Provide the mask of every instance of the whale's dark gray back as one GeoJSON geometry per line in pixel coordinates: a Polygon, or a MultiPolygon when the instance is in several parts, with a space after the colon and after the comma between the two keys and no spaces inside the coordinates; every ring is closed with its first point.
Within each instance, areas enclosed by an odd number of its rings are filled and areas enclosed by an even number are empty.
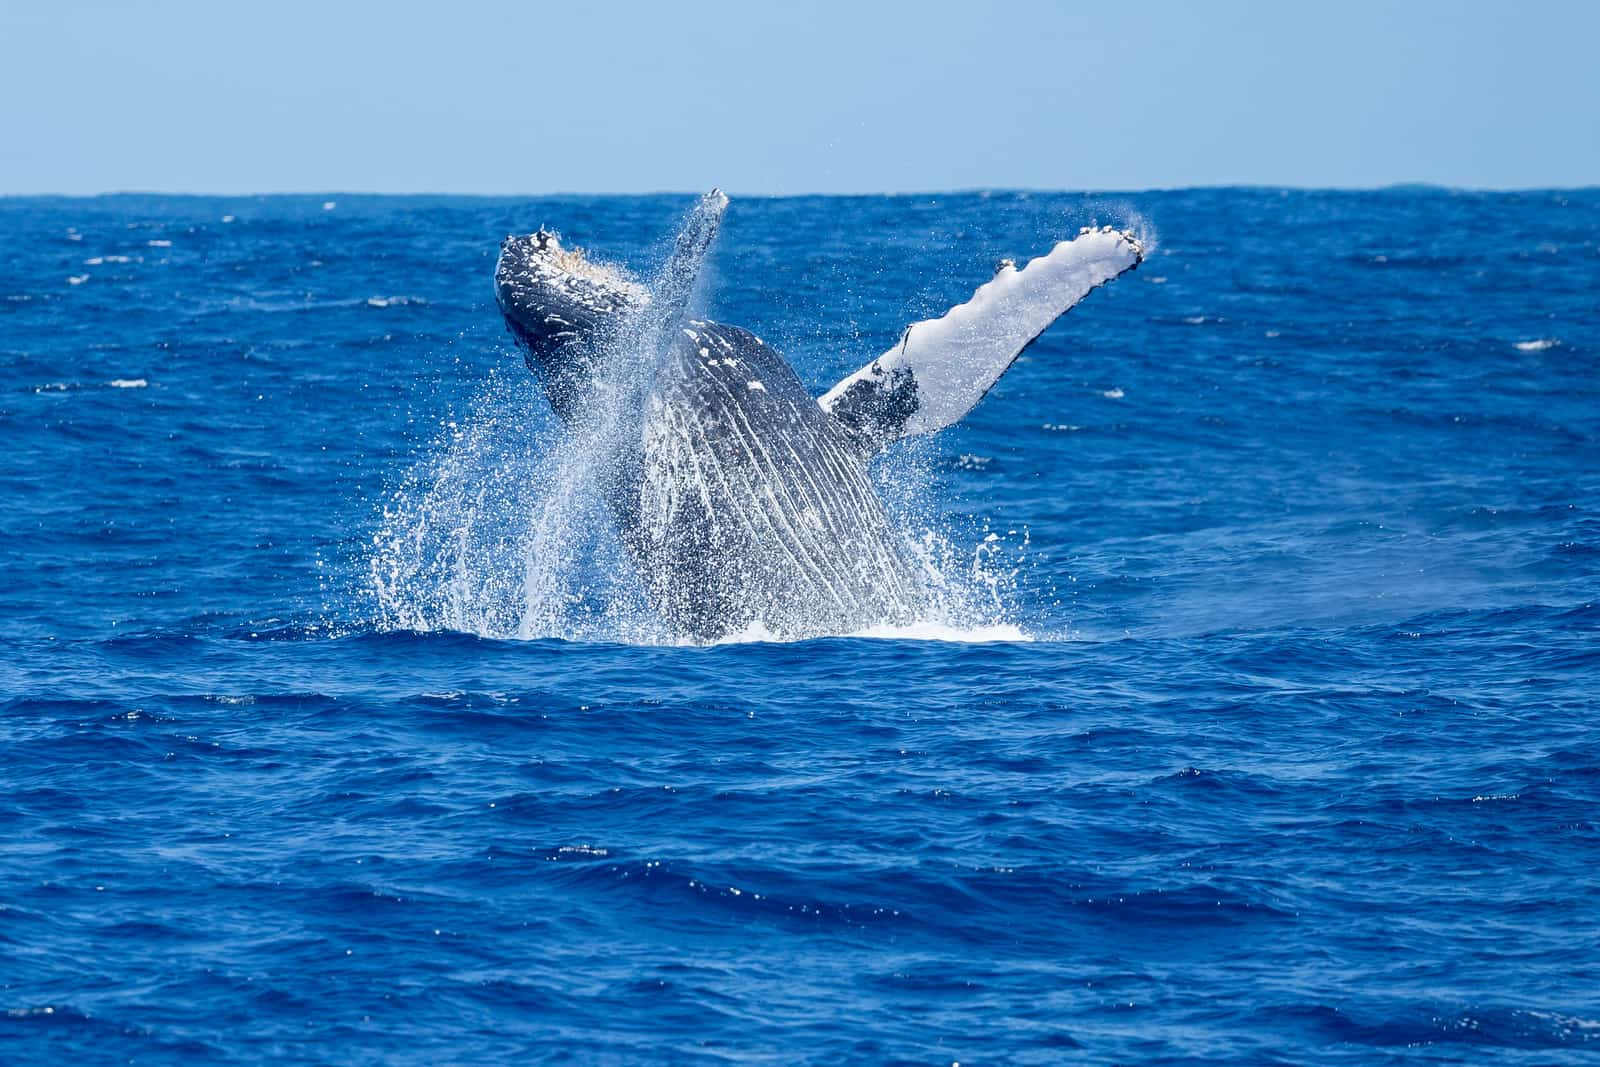
{"type": "Polygon", "coordinates": [[[685,322],[659,374],[644,425],[639,507],[634,543],[652,602],[677,631],[705,640],[740,632],[758,624],[779,635],[852,632],[877,624],[912,621],[920,602],[916,572],[870,481],[864,449],[844,425],[822,410],[781,356],[747,330],[703,320],[685,322]]]}

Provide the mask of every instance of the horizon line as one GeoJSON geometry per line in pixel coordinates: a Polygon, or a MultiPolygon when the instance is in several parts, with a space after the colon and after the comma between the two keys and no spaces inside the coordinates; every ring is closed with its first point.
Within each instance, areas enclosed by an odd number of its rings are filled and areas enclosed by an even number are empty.
{"type": "MultiPolygon", "coordinates": [[[[1100,196],[1213,191],[1265,191],[1323,193],[1368,193],[1398,191],[1424,191],[1455,194],[1506,194],[1552,192],[1587,192],[1600,190],[1600,182],[1578,185],[1475,186],[1419,181],[1400,181],[1369,185],[1317,185],[1249,182],[1196,184],[1129,188],[1087,187],[981,186],[941,189],[774,192],[727,192],[731,198],[756,199],[803,199],[1040,194],[1100,196]]],[[[487,199],[632,198],[701,196],[706,190],[663,189],[631,191],[466,192],[443,190],[382,191],[346,189],[304,189],[234,192],[184,191],[132,188],[83,193],[61,192],[0,192],[0,200],[60,199],[85,200],[143,196],[203,199],[248,199],[278,197],[441,197],[487,199]]]]}

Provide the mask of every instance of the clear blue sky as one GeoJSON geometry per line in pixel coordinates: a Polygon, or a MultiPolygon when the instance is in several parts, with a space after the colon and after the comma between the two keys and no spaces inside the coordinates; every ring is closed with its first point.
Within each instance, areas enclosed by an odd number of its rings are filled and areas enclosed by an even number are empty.
{"type": "Polygon", "coordinates": [[[990,187],[1115,190],[1210,184],[1368,186],[1413,180],[1479,188],[1600,184],[1600,0],[1172,2],[723,2],[682,5],[561,0],[352,3],[0,0],[0,193],[361,191],[514,193],[698,190],[717,183],[735,193],[945,190],[990,187]]]}

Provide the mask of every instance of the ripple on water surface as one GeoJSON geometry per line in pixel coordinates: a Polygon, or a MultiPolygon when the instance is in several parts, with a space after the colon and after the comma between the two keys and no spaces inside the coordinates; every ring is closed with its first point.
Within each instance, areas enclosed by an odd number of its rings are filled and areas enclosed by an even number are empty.
{"type": "MultiPolygon", "coordinates": [[[[713,647],[680,647],[626,626],[627,564],[599,530],[565,595],[571,631],[522,627],[529,562],[507,527],[473,527],[486,569],[433,576],[447,626],[392,625],[371,586],[371,540],[432,460],[479,434],[453,506],[490,484],[509,494],[475,513],[509,516],[553,428],[494,312],[487,277],[500,236],[546,223],[602,255],[648,267],[687,199],[171,198],[0,201],[17,254],[1,261],[0,522],[12,552],[0,621],[0,1045],[15,1062],[471,1062],[564,1057],[587,1062],[1580,1062],[1600,1055],[1594,988],[1600,920],[1589,889],[1600,854],[1600,764],[1593,741],[1600,605],[1600,338],[1593,312],[1600,199],[1591,194],[1306,193],[1270,190],[1139,194],[1128,202],[1166,238],[1149,262],[1047,331],[963,425],[890,458],[883,495],[936,537],[922,545],[938,574],[962,576],[982,612],[797,643],[754,631],[713,647]]],[[[706,310],[768,338],[818,393],[1014,258],[1105,214],[1104,197],[1001,195],[740,201],[731,209],[706,310]]]]}

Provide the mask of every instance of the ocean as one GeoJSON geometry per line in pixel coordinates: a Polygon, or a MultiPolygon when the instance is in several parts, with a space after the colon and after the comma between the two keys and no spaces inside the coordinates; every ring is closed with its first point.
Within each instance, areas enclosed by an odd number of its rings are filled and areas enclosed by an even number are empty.
{"type": "Polygon", "coordinates": [[[817,393],[973,291],[1005,256],[1025,260],[1089,224],[1135,225],[1152,253],[1050,328],[960,426],[889,450],[873,476],[944,598],[927,620],[808,640],[685,644],[651,624],[605,522],[573,522],[547,477],[562,435],[503,327],[490,286],[500,237],[546,225],[599,256],[646,270],[659,259],[692,197],[115,197],[0,199],[0,531],[0,1059],[7,1063],[277,1063],[1542,1064],[1600,1061],[1600,190],[1482,194],[1406,186],[1371,192],[1258,189],[734,199],[698,299],[701,311],[763,335],[817,393]]]}

